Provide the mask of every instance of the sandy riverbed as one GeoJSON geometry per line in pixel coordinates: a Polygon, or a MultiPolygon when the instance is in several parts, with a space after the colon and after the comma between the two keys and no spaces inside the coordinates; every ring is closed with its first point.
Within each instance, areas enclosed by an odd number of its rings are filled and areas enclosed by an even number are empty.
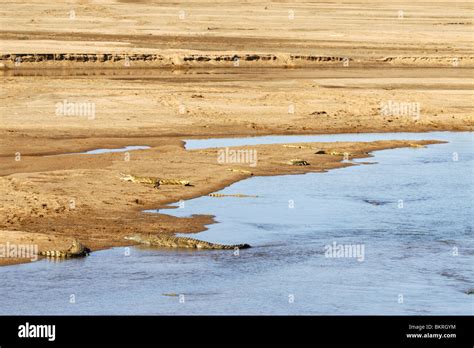
{"type": "MultiPolygon", "coordinates": [[[[230,1],[219,4],[201,1],[161,4],[104,1],[53,4],[43,1],[27,2],[5,1],[0,18],[2,58],[0,106],[0,190],[1,194],[0,243],[36,242],[40,249],[66,247],[74,235],[93,249],[124,245],[123,237],[131,232],[197,232],[213,221],[211,217],[176,218],[171,216],[143,214],[142,210],[213,192],[246,177],[226,170],[236,165],[218,164],[216,150],[184,151],[182,139],[193,137],[240,136],[271,134],[297,134],[450,130],[472,130],[472,4],[464,2],[432,2],[428,3],[360,1],[293,4],[289,2],[236,4],[230,1]],[[195,186],[154,188],[121,181],[118,172],[190,180],[195,186]],[[123,153],[92,155],[48,157],[43,156],[125,145],[149,145],[151,149],[131,152],[128,162],[123,153]],[[58,116],[57,104],[65,101],[75,103],[92,103],[95,109],[94,115],[58,116]],[[419,113],[382,113],[381,107],[390,103],[415,105],[419,113]],[[157,55],[164,59],[146,60],[142,55],[157,55]],[[102,61],[99,55],[105,54],[120,57],[102,61]],[[66,55],[82,54],[80,59],[65,59],[66,55]]],[[[251,169],[255,175],[271,175],[326,170],[342,166],[341,157],[314,155],[314,150],[285,148],[280,145],[253,146],[258,152],[258,166],[251,169]],[[312,166],[296,167],[283,164],[291,158],[305,158],[312,166]]],[[[319,148],[363,154],[370,151],[405,146],[415,142],[388,141],[372,143],[316,144],[319,148]]],[[[0,259],[0,265],[22,260],[0,259]]]]}

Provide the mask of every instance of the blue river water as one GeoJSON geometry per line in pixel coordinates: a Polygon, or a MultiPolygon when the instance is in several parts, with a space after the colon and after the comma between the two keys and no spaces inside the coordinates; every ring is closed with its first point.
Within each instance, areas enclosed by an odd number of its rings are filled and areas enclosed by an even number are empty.
{"type": "Polygon", "coordinates": [[[184,207],[162,212],[175,215],[213,214],[218,222],[193,237],[219,243],[250,243],[254,248],[238,251],[180,250],[137,248],[117,248],[93,253],[87,258],[61,262],[43,261],[0,268],[0,314],[229,314],[288,314],[292,315],[411,314],[474,314],[474,283],[473,180],[474,168],[473,133],[440,132],[436,133],[372,134],[296,137],[290,139],[270,138],[221,139],[187,142],[187,149],[220,146],[232,146],[252,143],[285,142],[402,139],[433,139],[449,141],[424,148],[408,148],[377,151],[372,158],[357,161],[377,163],[372,165],[359,165],[320,173],[250,178],[234,184],[219,192],[228,193],[257,194],[257,198],[225,198],[201,197],[184,202],[184,207]],[[345,252],[336,252],[341,245],[345,252]]]}
{"type": "Polygon", "coordinates": [[[92,154],[116,153],[123,152],[139,150],[148,149],[151,147],[149,146],[125,146],[121,148],[102,148],[90,150],[82,152],[74,153],[59,154],[55,155],[48,155],[44,157],[71,155],[92,154]]]}

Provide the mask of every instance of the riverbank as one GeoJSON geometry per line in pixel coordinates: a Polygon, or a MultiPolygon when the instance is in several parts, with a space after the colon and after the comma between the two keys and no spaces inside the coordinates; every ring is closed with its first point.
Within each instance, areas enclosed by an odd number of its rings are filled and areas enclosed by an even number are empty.
{"type": "MultiPolygon", "coordinates": [[[[23,155],[18,162],[10,157],[1,157],[2,167],[0,182],[0,191],[4,199],[0,223],[0,244],[24,244],[26,240],[31,244],[37,244],[39,250],[55,248],[66,249],[74,236],[94,250],[131,244],[123,238],[134,233],[153,233],[198,232],[214,221],[211,216],[196,216],[181,218],[160,214],[146,214],[141,211],[148,209],[166,208],[167,204],[200,196],[217,191],[231,184],[249,177],[248,170],[255,176],[262,176],[319,172],[351,165],[343,160],[343,153],[347,153],[350,159],[367,157],[369,152],[385,149],[437,143],[437,141],[381,141],[369,142],[305,143],[295,147],[278,144],[237,147],[236,150],[253,151],[258,163],[221,163],[219,149],[185,150],[182,141],[168,139],[158,140],[147,139],[146,143],[151,149],[117,153],[71,155],[61,156],[23,155]],[[131,173],[135,175],[189,180],[193,186],[161,186],[157,189],[149,185],[121,181],[120,173],[131,173]],[[308,162],[309,166],[295,166],[287,163],[293,159],[302,159],[308,162]],[[325,154],[314,154],[321,150],[325,154]],[[244,170],[239,172],[230,169],[244,170]]],[[[0,264],[10,264],[27,260],[0,259],[0,264]]],[[[130,139],[116,140],[116,145],[130,144],[130,139]]],[[[70,147],[68,152],[77,152],[84,149],[77,147],[70,147]]]]}
{"type": "MultiPolygon", "coordinates": [[[[249,171],[249,166],[219,163],[217,149],[185,151],[182,140],[270,135],[458,131],[472,131],[472,87],[473,65],[471,4],[461,2],[418,4],[404,0],[392,5],[371,0],[296,4],[290,1],[237,4],[229,1],[216,6],[212,1],[162,3],[146,2],[112,1],[62,3],[7,1],[2,4],[0,72],[1,88],[0,101],[0,192],[2,199],[0,210],[0,243],[38,243],[39,250],[68,247],[72,237],[76,237],[94,250],[127,244],[122,238],[130,233],[198,232],[214,221],[210,215],[185,218],[145,214],[141,211],[214,192],[245,178],[248,174],[227,170],[236,167],[249,171]],[[188,180],[194,185],[187,187],[162,185],[159,189],[120,180],[120,172],[144,176],[188,180]],[[125,146],[149,146],[149,149],[115,153],[55,156],[106,148],[121,148],[125,146]]],[[[287,147],[279,145],[258,145],[239,149],[257,151],[259,164],[250,168],[255,176],[316,172],[346,166],[341,155],[315,155],[316,149],[287,147]],[[287,162],[298,157],[309,162],[309,166],[290,166],[287,162]]],[[[323,152],[348,152],[364,158],[371,151],[407,146],[418,141],[387,141],[360,143],[355,142],[312,144],[323,152]]],[[[20,261],[0,259],[0,264],[20,261]]]]}
{"type": "Polygon", "coordinates": [[[406,0],[384,3],[373,0],[312,2],[298,3],[291,1],[272,2],[268,1],[237,3],[223,0],[217,7],[214,1],[200,0],[191,2],[115,1],[51,3],[44,1],[10,1],[3,1],[1,23],[2,31],[2,54],[6,55],[4,64],[11,66],[19,57],[24,65],[41,69],[52,66],[123,67],[128,62],[130,66],[167,67],[232,67],[237,59],[240,67],[283,67],[328,65],[357,64],[384,64],[388,66],[449,67],[455,62],[461,66],[473,66],[471,34],[473,22],[471,16],[472,4],[462,1],[419,3],[406,0]]]}
{"type": "MultiPolygon", "coordinates": [[[[137,247],[118,247],[91,253],[88,257],[66,261],[48,260],[0,268],[0,275],[5,295],[0,298],[0,313],[14,315],[219,315],[229,313],[236,315],[469,315],[472,290],[474,247],[471,223],[472,171],[474,163],[472,133],[439,132],[435,133],[354,134],[308,137],[235,138],[186,141],[186,149],[252,144],[268,141],[281,142],[280,146],[303,141],[373,141],[381,138],[418,140],[429,138],[447,142],[420,148],[401,148],[373,152],[371,159],[363,158],[353,161],[375,163],[300,175],[252,177],[233,184],[218,192],[223,194],[252,193],[259,197],[233,198],[217,198],[205,196],[183,201],[177,209],[161,210],[157,212],[185,218],[194,215],[213,214],[217,222],[191,237],[222,244],[249,243],[253,248],[235,251],[137,247]],[[334,254],[335,248],[345,248],[344,254],[334,254]],[[70,293],[75,295],[76,303],[71,306],[70,293]]],[[[146,215],[156,215],[157,211],[152,209],[146,215]]]]}

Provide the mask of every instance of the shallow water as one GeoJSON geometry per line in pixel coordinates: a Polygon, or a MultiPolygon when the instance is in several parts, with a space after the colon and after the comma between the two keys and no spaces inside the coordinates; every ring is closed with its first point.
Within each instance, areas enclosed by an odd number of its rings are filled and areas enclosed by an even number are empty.
{"type": "Polygon", "coordinates": [[[384,140],[427,140],[434,139],[445,140],[450,137],[451,132],[439,132],[411,133],[408,132],[404,133],[364,133],[342,134],[301,135],[275,136],[264,136],[237,138],[223,138],[201,139],[189,139],[185,141],[185,148],[189,150],[222,147],[241,146],[265,144],[281,144],[290,143],[313,142],[350,142],[355,141],[362,142],[384,140]]]}
{"type": "Polygon", "coordinates": [[[109,153],[124,152],[137,150],[148,149],[151,147],[149,146],[126,146],[121,148],[105,149],[97,149],[86,151],[78,154],[98,154],[109,153]]]}
{"type": "MultiPolygon", "coordinates": [[[[361,165],[319,173],[270,177],[254,177],[235,184],[219,192],[230,193],[258,194],[258,198],[222,198],[202,197],[184,202],[184,208],[165,211],[180,216],[196,214],[214,214],[219,222],[196,236],[201,239],[224,243],[250,243],[253,248],[240,251],[238,256],[232,251],[178,250],[131,248],[118,248],[94,253],[84,259],[55,263],[46,261],[0,268],[0,314],[337,314],[473,314],[473,296],[464,292],[474,287],[474,234],[472,229],[474,153],[472,133],[442,133],[425,134],[407,133],[413,137],[396,136],[400,139],[430,139],[449,140],[447,144],[431,145],[426,149],[412,148],[377,151],[372,159],[359,159],[379,163],[375,165],[361,165]],[[364,247],[363,260],[350,257],[336,258],[325,257],[325,246],[334,244],[354,244],[364,247]],[[181,294],[185,296],[167,296],[163,294],[181,294]],[[71,295],[75,295],[75,303],[70,303],[71,295]]],[[[364,141],[373,140],[374,134],[355,136],[364,141]]],[[[205,147],[215,146],[212,139],[205,147]]],[[[396,138],[391,133],[383,139],[396,138]]],[[[302,142],[302,136],[292,141],[302,142]]]]}
{"type": "Polygon", "coordinates": [[[84,152],[72,153],[59,154],[46,156],[45,157],[59,156],[68,155],[92,154],[116,153],[123,152],[139,150],[148,149],[151,147],[149,146],[124,146],[126,147],[118,148],[102,148],[90,150],[84,152]]]}

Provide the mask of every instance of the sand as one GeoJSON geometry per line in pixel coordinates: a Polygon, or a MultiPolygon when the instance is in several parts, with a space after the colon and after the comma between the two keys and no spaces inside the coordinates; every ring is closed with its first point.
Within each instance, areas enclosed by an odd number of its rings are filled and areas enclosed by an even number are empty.
{"type": "MultiPolygon", "coordinates": [[[[0,190],[2,199],[0,209],[0,244],[30,241],[41,249],[66,248],[74,236],[94,250],[130,244],[122,238],[132,233],[198,232],[214,221],[211,216],[177,218],[162,214],[146,214],[141,211],[212,193],[248,176],[227,170],[236,167],[248,170],[247,165],[218,164],[216,149],[185,151],[182,139],[277,134],[309,134],[363,132],[417,132],[437,130],[472,131],[472,4],[465,2],[424,2],[330,1],[322,3],[250,2],[244,3],[200,1],[164,3],[112,1],[76,2],[60,4],[43,1],[7,1],[2,4],[0,54],[0,138],[0,190]],[[193,187],[163,186],[159,189],[120,180],[120,172],[149,176],[190,180],[193,187]],[[122,153],[95,155],[46,156],[107,147],[114,148],[127,145],[149,145],[151,149],[122,153]],[[93,113],[66,115],[57,111],[62,102],[93,105],[93,113]]],[[[287,148],[280,145],[251,146],[258,152],[258,166],[250,169],[254,175],[294,174],[327,170],[347,165],[340,156],[316,155],[312,149],[287,148]],[[306,159],[311,166],[294,167],[285,163],[292,158],[306,159]]],[[[355,153],[362,158],[370,151],[406,146],[416,142],[386,141],[370,143],[336,143],[312,144],[316,148],[355,153]]],[[[0,258],[0,265],[28,261],[0,258]]]]}

